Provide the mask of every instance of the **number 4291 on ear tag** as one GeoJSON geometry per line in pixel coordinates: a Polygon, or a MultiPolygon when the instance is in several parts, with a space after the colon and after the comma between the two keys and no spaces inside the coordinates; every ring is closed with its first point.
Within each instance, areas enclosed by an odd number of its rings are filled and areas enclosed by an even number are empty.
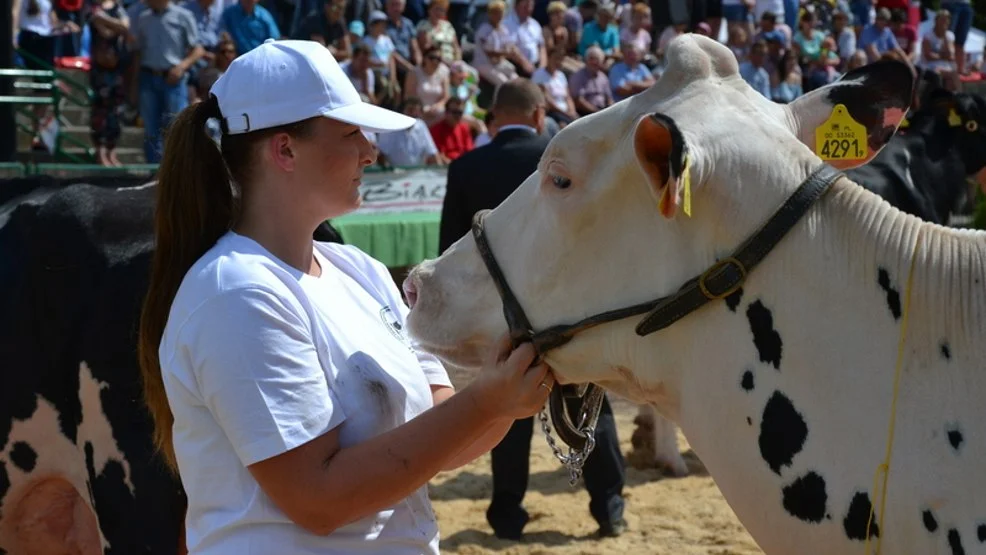
{"type": "Polygon", "coordinates": [[[844,104],[836,104],[828,119],[816,129],[816,153],[822,160],[862,160],[866,158],[868,153],[868,141],[865,127],[853,119],[844,104]]]}

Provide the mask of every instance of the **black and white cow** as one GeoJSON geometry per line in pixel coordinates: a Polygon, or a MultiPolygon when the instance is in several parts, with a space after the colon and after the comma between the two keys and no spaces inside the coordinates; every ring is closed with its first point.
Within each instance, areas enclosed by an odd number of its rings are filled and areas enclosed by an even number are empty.
{"type": "Polygon", "coordinates": [[[983,171],[986,166],[986,100],[977,95],[951,92],[941,89],[929,94],[922,107],[909,118],[907,127],[901,130],[873,160],[866,165],[848,170],[846,176],[887,200],[891,205],[929,222],[948,224],[950,214],[966,211],[961,207],[971,194],[968,184],[970,180],[978,181],[981,186],[986,185],[986,176],[983,171]]]}
{"type": "MultiPolygon", "coordinates": [[[[0,386],[0,552],[15,555],[182,554],[182,525],[186,504],[182,487],[153,451],[151,436],[152,425],[143,403],[136,353],[136,330],[153,248],[154,185],[121,187],[41,180],[14,183],[18,196],[0,205],[0,358],[3,362],[0,386]]],[[[322,240],[339,240],[338,234],[326,223],[315,236],[322,240]]]]}

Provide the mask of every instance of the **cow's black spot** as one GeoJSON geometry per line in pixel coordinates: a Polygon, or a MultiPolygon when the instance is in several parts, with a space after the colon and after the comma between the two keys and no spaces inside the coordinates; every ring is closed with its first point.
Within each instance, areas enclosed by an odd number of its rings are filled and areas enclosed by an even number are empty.
{"type": "Polygon", "coordinates": [[[947,342],[942,342],[940,346],[940,350],[942,357],[946,359],[946,360],[950,360],[951,356],[950,347],[947,342]]]}
{"type": "Polygon", "coordinates": [[[986,524],[980,524],[977,528],[977,534],[978,540],[982,543],[986,542],[986,524]]]}
{"type": "Polygon", "coordinates": [[[937,531],[938,527],[938,523],[931,510],[925,510],[922,514],[923,523],[927,531],[933,533],[937,531]]]}
{"type": "Polygon", "coordinates": [[[746,391],[751,391],[754,387],[754,376],[752,371],[748,370],[744,372],[741,381],[741,387],[746,391]]]}
{"type": "Polygon", "coordinates": [[[856,540],[865,541],[867,534],[867,526],[869,523],[869,537],[879,537],[879,529],[875,513],[872,524],[870,521],[870,514],[872,509],[872,505],[868,494],[863,492],[857,492],[854,496],[851,502],[846,516],[843,521],[845,533],[849,539],[856,540]]]}
{"type": "Polygon", "coordinates": [[[900,296],[898,291],[891,286],[889,275],[886,269],[880,268],[878,272],[878,282],[880,286],[886,293],[888,306],[895,320],[899,319],[901,314],[900,296]]]}
{"type": "Polygon", "coordinates": [[[27,443],[21,441],[14,443],[10,452],[10,460],[20,469],[25,472],[31,472],[35,467],[37,459],[37,453],[27,443]]]}
{"type": "Polygon", "coordinates": [[[747,417],[746,420],[748,424],[748,425],[752,426],[752,419],[751,417],[747,417]]]}
{"type": "Polygon", "coordinates": [[[951,427],[945,431],[947,431],[947,436],[949,443],[954,450],[958,451],[964,441],[963,433],[956,427],[951,427]]]}
{"type": "Polygon", "coordinates": [[[735,313],[737,308],[741,301],[743,293],[743,289],[741,287],[729,295],[725,299],[726,303],[729,310],[735,313]]]}
{"type": "Polygon", "coordinates": [[[780,335],[773,327],[772,313],[758,300],[748,307],[747,316],[752,330],[754,343],[758,351],[760,361],[773,364],[774,368],[779,369],[782,352],[782,343],[780,335]]]}
{"type": "Polygon", "coordinates": [[[93,488],[93,483],[96,477],[93,456],[94,450],[91,442],[87,441],[84,447],[85,456],[88,478],[86,481],[88,492],[93,509],[96,507],[96,503],[93,488]]]}
{"type": "Polygon", "coordinates": [[[768,401],[764,409],[759,438],[759,445],[762,457],[776,474],[780,475],[781,467],[790,465],[795,455],[801,451],[807,438],[808,431],[806,423],[801,415],[795,408],[790,400],[781,392],[775,391],[768,401]]]}
{"type": "Polygon", "coordinates": [[[799,477],[791,484],[783,488],[783,506],[788,513],[802,521],[819,523],[823,520],[826,513],[827,494],[825,480],[819,475],[812,471],[803,476],[799,477]]]}
{"type": "Polygon", "coordinates": [[[951,549],[952,555],[964,555],[965,553],[964,549],[962,545],[961,538],[958,531],[954,528],[949,530],[947,536],[949,545],[951,549]]]}

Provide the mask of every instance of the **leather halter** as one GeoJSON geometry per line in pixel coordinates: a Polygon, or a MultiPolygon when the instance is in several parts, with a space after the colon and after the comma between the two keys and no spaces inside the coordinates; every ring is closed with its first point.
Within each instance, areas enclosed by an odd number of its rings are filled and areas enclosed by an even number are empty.
{"type": "MultiPolygon", "coordinates": [[[[684,284],[673,294],[646,302],[590,316],[573,324],[558,325],[536,332],[508,284],[487,240],[484,223],[488,209],[477,212],[472,221],[472,232],[479,252],[502,300],[504,314],[513,347],[528,341],[534,345],[538,362],[547,351],[566,344],[578,333],[599,325],[638,315],[646,315],[634,328],[638,336],[645,336],[665,328],[711,301],[724,299],[740,288],[748,275],[807,212],[815,202],[842,173],[827,163],[823,163],[810,175],[761,228],[737,248],[732,255],[717,261],[702,273],[684,284]]],[[[602,387],[590,383],[552,389],[549,406],[553,423],[560,438],[573,449],[583,449],[587,439],[572,423],[563,401],[566,396],[584,396],[583,415],[594,425],[603,397],[602,387]]]]}

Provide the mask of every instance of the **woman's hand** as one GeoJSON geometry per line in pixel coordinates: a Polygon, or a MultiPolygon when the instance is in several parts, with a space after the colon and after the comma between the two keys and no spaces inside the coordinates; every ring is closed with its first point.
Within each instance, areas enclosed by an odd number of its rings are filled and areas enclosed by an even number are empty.
{"type": "Polygon", "coordinates": [[[534,416],[544,405],[555,382],[553,374],[547,364],[542,363],[532,367],[536,353],[531,343],[525,343],[511,351],[509,334],[504,334],[492,347],[477,378],[462,391],[471,395],[478,409],[491,420],[503,418],[518,419],[534,416]]]}

